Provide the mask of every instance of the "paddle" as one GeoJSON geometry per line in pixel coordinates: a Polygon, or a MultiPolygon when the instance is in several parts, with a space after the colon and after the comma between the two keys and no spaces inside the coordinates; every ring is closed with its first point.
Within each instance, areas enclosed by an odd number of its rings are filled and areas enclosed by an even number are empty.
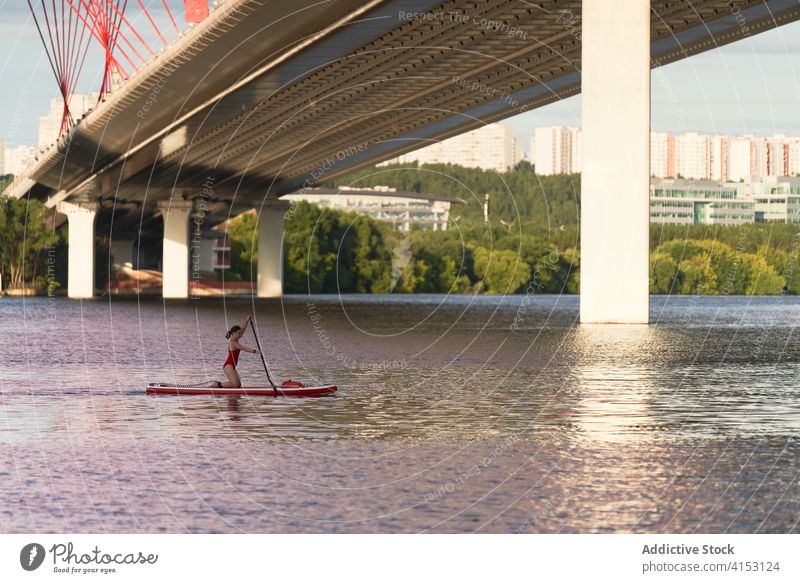
{"type": "Polygon", "coordinates": [[[263,353],[260,344],[258,335],[255,324],[251,317],[250,322],[255,338],[256,342],[262,362],[267,378],[275,393],[276,397],[278,393],[277,388],[273,381],[271,380],[263,353]]]}

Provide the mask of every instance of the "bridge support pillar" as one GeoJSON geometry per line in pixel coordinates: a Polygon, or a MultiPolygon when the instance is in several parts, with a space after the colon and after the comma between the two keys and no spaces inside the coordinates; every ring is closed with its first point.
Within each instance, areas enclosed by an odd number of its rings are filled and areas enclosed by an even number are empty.
{"type": "Polygon", "coordinates": [[[159,203],[164,223],[163,254],[163,281],[162,294],[164,298],[183,299],[188,298],[189,284],[189,230],[188,225],[193,206],[192,201],[163,201],[159,203]]]}
{"type": "Polygon", "coordinates": [[[582,115],[583,143],[581,213],[580,318],[582,323],[647,323],[649,319],[649,197],[650,81],[650,3],[639,0],[584,0],[582,10],[582,115]]]}
{"type": "Polygon", "coordinates": [[[258,218],[258,253],[257,296],[261,298],[280,298],[283,293],[283,250],[284,216],[290,205],[285,201],[270,201],[261,208],[258,218]]]}
{"type": "Polygon", "coordinates": [[[91,299],[94,295],[95,252],[94,245],[94,224],[98,204],[94,202],[71,203],[63,201],[57,204],[57,211],[67,216],[69,232],[68,237],[68,297],[72,299],[91,299]]]}

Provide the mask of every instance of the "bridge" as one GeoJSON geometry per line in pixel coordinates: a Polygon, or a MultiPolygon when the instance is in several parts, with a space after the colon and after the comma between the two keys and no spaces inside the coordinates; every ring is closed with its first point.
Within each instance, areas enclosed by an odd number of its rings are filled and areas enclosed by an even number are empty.
{"type": "Polygon", "coordinates": [[[278,297],[282,292],[283,196],[454,135],[583,92],[583,156],[581,242],[581,321],[586,322],[648,322],[648,286],[650,70],[799,19],[798,0],[693,1],[591,0],[366,0],[228,0],[125,82],[46,151],[6,192],[43,200],[69,222],[69,296],[77,299],[93,296],[93,236],[97,213],[110,217],[109,236],[119,241],[155,229],[163,234],[164,297],[183,298],[188,296],[189,222],[199,216],[210,225],[248,208],[258,208],[258,297],[278,297]]]}

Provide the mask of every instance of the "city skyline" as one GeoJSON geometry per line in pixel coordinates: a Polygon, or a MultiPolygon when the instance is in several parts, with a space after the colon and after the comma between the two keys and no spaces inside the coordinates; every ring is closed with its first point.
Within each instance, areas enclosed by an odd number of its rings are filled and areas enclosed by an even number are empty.
{"type": "MultiPolygon", "coordinates": [[[[800,135],[800,119],[795,112],[800,96],[800,81],[797,64],[800,60],[800,23],[793,23],[654,70],[652,74],[652,131],[674,133],[693,131],[710,134],[753,134],[765,136],[783,133],[800,135]]],[[[37,140],[37,119],[48,111],[50,99],[57,96],[57,88],[26,5],[5,3],[0,8],[0,46],[5,57],[0,63],[0,136],[8,147],[36,144],[37,140]]],[[[580,126],[581,97],[575,96],[505,120],[523,140],[523,148],[528,151],[526,136],[530,136],[537,126],[580,126]]],[[[85,76],[78,88],[81,93],[96,91],[100,83],[99,74],[85,76]]],[[[101,71],[99,54],[89,54],[86,71],[101,71]]],[[[166,15],[156,2],[150,9],[155,22],[166,22],[166,15]]],[[[130,13],[132,23],[143,17],[133,8],[130,13]]],[[[170,5],[178,6],[180,2],[170,1],[170,5]]]]}
{"type": "MultiPolygon", "coordinates": [[[[713,180],[723,182],[739,182],[751,178],[775,176],[800,176],[800,136],[777,134],[773,136],[709,134],[689,131],[676,134],[668,132],[650,132],[650,175],[655,178],[684,178],[692,180],[713,180]]],[[[531,140],[531,160],[540,175],[581,173],[582,157],[582,130],[576,127],[552,126],[537,128],[531,140]]]]}

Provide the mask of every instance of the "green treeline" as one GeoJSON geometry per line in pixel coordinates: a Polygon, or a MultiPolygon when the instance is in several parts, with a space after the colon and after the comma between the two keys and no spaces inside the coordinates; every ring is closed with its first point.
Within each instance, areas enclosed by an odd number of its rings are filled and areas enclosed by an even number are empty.
{"type": "Polygon", "coordinates": [[[47,223],[46,219],[51,215],[42,202],[16,199],[0,195],[0,282],[5,287],[16,289],[27,287],[41,288],[45,287],[56,288],[59,283],[55,281],[52,258],[59,237],[47,223]]]}
{"type": "MultiPolygon", "coordinates": [[[[521,293],[533,285],[536,293],[578,293],[578,271],[577,228],[579,176],[535,177],[529,164],[522,164],[517,170],[501,174],[451,165],[411,166],[390,166],[363,171],[337,183],[354,187],[389,185],[401,191],[457,197],[466,203],[452,206],[448,231],[414,229],[405,234],[391,225],[356,214],[324,209],[305,202],[295,203],[285,218],[284,286],[287,293],[521,293]],[[484,223],[485,195],[489,193],[489,223],[484,223]]],[[[250,279],[255,272],[254,238],[255,216],[246,213],[230,225],[232,270],[244,279],[250,279]]]]}
{"type": "MultiPolygon", "coordinates": [[[[285,217],[284,269],[286,293],[578,293],[580,265],[579,239],[580,175],[536,177],[530,165],[525,163],[504,174],[450,165],[393,165],[366,169],[337,181],[335,185],[357,187],[388,185],[404,191],[460,198],[465,204],[452,204],[448,231],[413,229],[408,233],[362,215],[325,209],[303,202],[293,204],[285,217]],[[485,194],[489,195],[487,223],[484,219],[485,194]]],[[[793,225],[770,223],[729,227],[702,225],[650,225],[650,291],[661,294],[796,294],[800,288],[800,227],[793,225]]],[[[38,202],[0,198],[0,267],[5,285],[12,287],[54,285],[52,274],[44,278],[52,245],[63,246],[63,239],[45,225],[46,209],[38,202]]],[[[256,279],[256,216],[247,212],[229,223],[232,267],[221,275],[227,279],[256,279]]]]}
{"type": "MultiPolygon", "coordinates": [[[[296,204],[286,217],[285,285],[288,293],[449,293],[578,293],[580,264],[579,241],[580,175],[537,177],[525,162],[514,170],[504,174],[450,165],[394,165],[366,169],[327,186],[368,187],[387,184],[399,190],[461,198],[466,204],[451,206],[450,228],[443,232],[414,229],[407,235],[387,224],[354,214],[322,209],[307,203],[296,204]],[[485,194],[489,194],[488,223],[484,223],[485,194]]],[[[800,288],[800,268],[797,264],[799,227],[775,223],[746,225],[741,227],[652,225],[650,240],[651,260],[650,293],[668,294],[763,294],[796,293],[800,288]]],[[[256,217],[244,215],[232,229],[235,270],[248,278],[254,266],[252,247],[256,217]]]]}
{"type": "Polygon", "coordinates": [[[800,248],[800,227],[781,223],[766,223],[730,227],[702,225],[681,226],[673,225],[651,225],[650,240],[650,293],[711,294],[739,295],[744,294],[764,295],[786,293],[797,294],[800,289],[800,266],[797,261],[800,248]]]}

